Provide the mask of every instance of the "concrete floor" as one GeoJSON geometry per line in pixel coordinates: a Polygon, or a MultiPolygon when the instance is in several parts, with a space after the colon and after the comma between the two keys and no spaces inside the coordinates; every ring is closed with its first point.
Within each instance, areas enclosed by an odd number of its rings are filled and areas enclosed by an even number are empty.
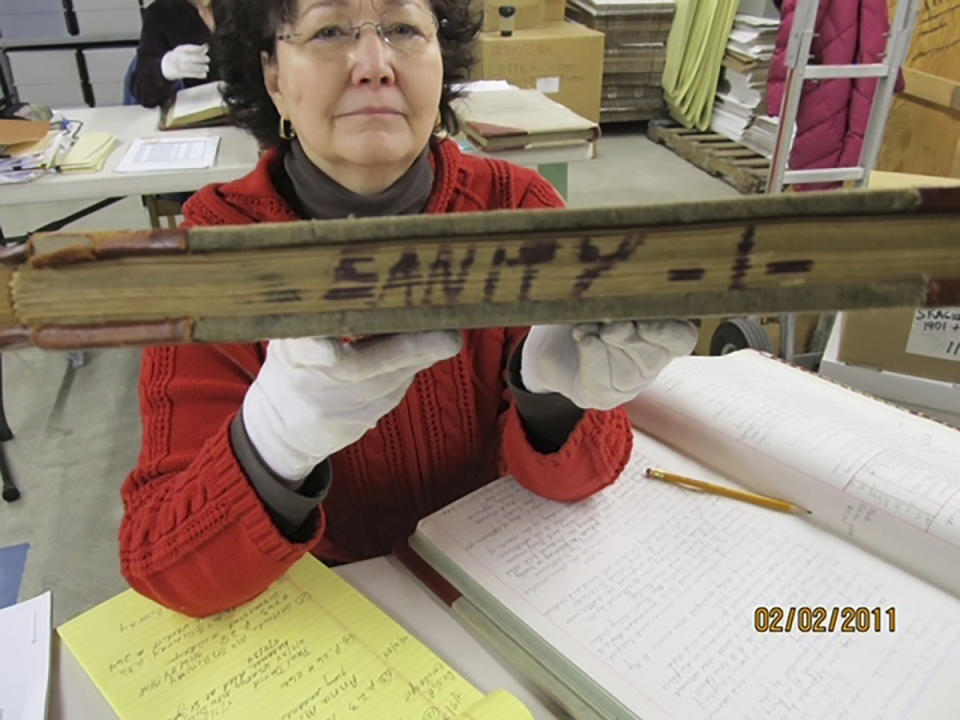
{"type": "MultiPolygon", "coordinates": [[[[122,510],[119,488],[136,461],[140,438],[137,387],[140,354],[138,350],[122,349],[86,353],[86,364],[74,369],[63,354],[29,350],[2,353],[4,405],[15,439],[4,446],[12,473],[23,494],[15,504],[0,503],[0,548],[25,542],[31,544],[19,597],[28,598],[48,589],[53,591],[56,626],[127,587],[119,571],[116,538],[122,510]]],[[[647,140],[640,125],[609,128],[599,142],[597,160],[571,164],[569,172],[569,204],[576,207],[735,197],[738,192],[647,140]]],[[[147,226],[147,218],[138,198],[129,198],[76,223],[73,228],[115,229],[147,226]]],[[[71,212],[75,208],[62,204],[53,207],[37,205],[4,211],[0,224],[8,235],[15,235],[71,212]]]]}

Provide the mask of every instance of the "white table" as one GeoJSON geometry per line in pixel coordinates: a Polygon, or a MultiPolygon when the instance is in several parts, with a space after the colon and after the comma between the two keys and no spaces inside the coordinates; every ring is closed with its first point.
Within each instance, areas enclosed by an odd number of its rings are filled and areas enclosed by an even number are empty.
{"type": "Polygon", "coordinates": [[[51,174],[23,184],[4,185],[0,194],[0,206],[73,200],[98,200],[103,198],[154,194],[196,190],[211,182],[225,182],[239,178],[253,169],[259,157],[256,141],[244,131],[232,126],[225,126],[169,131],[158,130],[159,110],[133,106],[106,106],[108,107],[67,109],[61,111],[66,118],[84,122],[80,132],[101,131],[110,133],[122,142],[111,154],[102,170],[95,173],[51,174]],[[205,136],[218,135],[221,139],[215,166],[210,168],[161,172],[117,173],[115,167],[133,140],[139,137],[169,136],[205,136]]]}
{"type": "MultiPolygon", "coordinates": [[[[514,694],[529,708],[536,720],[559,720],[567,717],[557,705],[536,688],[503,664],[458,623],[434,594],[423,586],[393,557],[389,556],[338,567],[335,571],[364,594],[445,660],[469,681],[485,693],[502,687],[514,694]]],[[[63,646],[55,635],[51,680],[49,720],[117,720],[117,716],[72,655],[63,646]]]]}
{"type": "MultiPolygon", "coordinates": [[[[61,110],[65,117],[84,122],[80,132],[103,131],[112,134],[121,141],[101,171],[94,173],[52,174],[24,184],[4,185],[0,194],[0,207],[25,204],[77,200],[98,200],[104,198],[155,194],[196,190],[210,183],[231,181],[244,176],[256,166],[258,150],[255,140],[246,131],[230,126],[164,131],[158,130],[159,110],[133,106],[107,106],[95,108],[81,108],[61,110]],[[115,167],[135,138],[158,136],[171,137],[177,134],[195,136],[219,135],[221,139],[215,166],[206,169],[160,172],[116,173],[115,167]]],[[[495,153],[488,155],[529,167],[538,167],[566,195],[566,169],[569,162],[593,158],[595,149],[594,142],[581,144],[495,153]]]]}

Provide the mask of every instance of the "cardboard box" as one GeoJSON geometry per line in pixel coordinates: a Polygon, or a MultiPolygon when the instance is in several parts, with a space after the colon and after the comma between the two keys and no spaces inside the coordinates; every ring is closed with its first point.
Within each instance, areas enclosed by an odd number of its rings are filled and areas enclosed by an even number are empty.
{"type": "MultiPolygon", "coordinates": [[[[953,383],[960,383],[960,308],[922,310],[904,309],[881,309],[845,313],[837,354],[839,361],[869,368],[877,368],[907,375],[953,383]]],[[[874,170],[870,176],[869,185],[871,189],[954,186],[960,185],[960,179],[874,170]]]]}
{"type": "Polygon", "coordinates": [[[561,22],[565,20],[565,12],[566,0],[545,0],[544,7],[544,18],[545,22],[561,22]]]}
{"type": "Polygon", "coordinates": [[[512,36],[503,37],[496,33],[481,33],[478,40],[478,62],[475,67],[473,79],[503,79],[519,87],[536,89],[585,118],[599,123],[604,55],[604,34],[572,22],[546,23],[543,28],[517,31],[512,36]]]}
{"type": "Polygon", "coordinates": [[[960,384],[949,383],[891,371],[864,367],[851,363],[842,362],[838,358],[838,350],[846,313],[838,313],[837,321],[831,333],[819,367],[820,374],[850,387],[861,390],[960,428],[960,384]]]}
{"type": "Polygon", "coordinates": [[[545,7],[544,0],[483,0],[484,16],[483,31],[499,32],[501,28],[501,19],[499,13],[499,7],[506,5],[512,6],[516,9],[513,18],[513,31],[539,28],[543,26],[545,21],[545,7]]]}
{"type": "Polygon", "coordinates": [[[934,309],[922,311],[927,317],[918,321],[915,336],[924,332],[925,326],[929,325],[929,330],[943,333],[947,344],[944,348],[944,357],[934,357],[907,351],[909,339],[919,311],[912,309],[888,309],[846,312],[837,357],[839,361],[871,368],[877,368],[914,376],[953,383],[960,383],[960,354],[947,356],[946,351],[951,337],[960,338],[960,318],[960,312],[945,310],[938,312],[934,309]]]}

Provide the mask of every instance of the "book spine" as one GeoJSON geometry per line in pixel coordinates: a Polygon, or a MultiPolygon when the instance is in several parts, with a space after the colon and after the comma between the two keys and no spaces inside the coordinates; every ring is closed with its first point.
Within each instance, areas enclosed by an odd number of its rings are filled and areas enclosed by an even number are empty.
{"type": "Polygon", "coordinates": [[[29,347],[33,345],[33,334],[32,329],[18,326],[0,328],[0,351],[29,347]]]}
{"type": "Polygon", "coordinates": [[[7,266],[16,266],[24,264],[28,259],[29,255],[29,251],[26,243],[17,243],[19,244],[3,247],[0,251],[0,265],[7,266]]]}
{"type": "Polygon", "coordinates": [[[461,597],[461,593],[422,558],[409,544],[407,540],[403,539],[396,542],[393,546],[392,550],[395,557],[419,580],[437,596],[445,604],[452,607],[457,600],[461,597]]]}
{"type": "MultiPolygon", "coordinates": [[[[91,326],[47,326],[38,328],[31,333],[27,331],[29,343],[41,349],[55,350],[105,348],[114,347],[175,344],[187,343],[192,340],[193,321],[188,319],[123,325],[91,326]]],[[[3,346],[3,332],[0,330],[0,350],[3,346]]],[[[16,334],[10,331],[12,339],[16,339],[16,334]]]]}
{"type": "Polygon", "coordinates": [[[188,230],[151,230],[147,231],[102,231],[87,233],[39,233],[32,236],[27,244],[27,261],[31,267],[54,267],[96,260],[186,253],[188,248],[188,230]]]}

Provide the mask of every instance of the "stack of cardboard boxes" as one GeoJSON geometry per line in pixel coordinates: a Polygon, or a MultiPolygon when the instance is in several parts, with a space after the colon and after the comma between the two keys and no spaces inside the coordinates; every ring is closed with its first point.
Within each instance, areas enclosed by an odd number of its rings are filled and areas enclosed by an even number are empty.
{"type": "Polygon", "coordinates": [[[478,39],[477,54],[478,62],[474,69],[474,79],[505,80],[518,87],[536,89],[583,117],[595,122],[600,120],[601,95],[604,55],[604,37],[602,33],[564,19],[564,0],[484,0],[484,28],[478,39]]]}
{"type": "Polygon", "coordinates": [[[663,94],[662,79],[666,58],[666,46],[676,10],[674,0],[570,0],[567,9],[568,17],[605,34],[605,52],[601,118],[603,122],[625,122],[653,119],[667,114],[663,94]]]}

